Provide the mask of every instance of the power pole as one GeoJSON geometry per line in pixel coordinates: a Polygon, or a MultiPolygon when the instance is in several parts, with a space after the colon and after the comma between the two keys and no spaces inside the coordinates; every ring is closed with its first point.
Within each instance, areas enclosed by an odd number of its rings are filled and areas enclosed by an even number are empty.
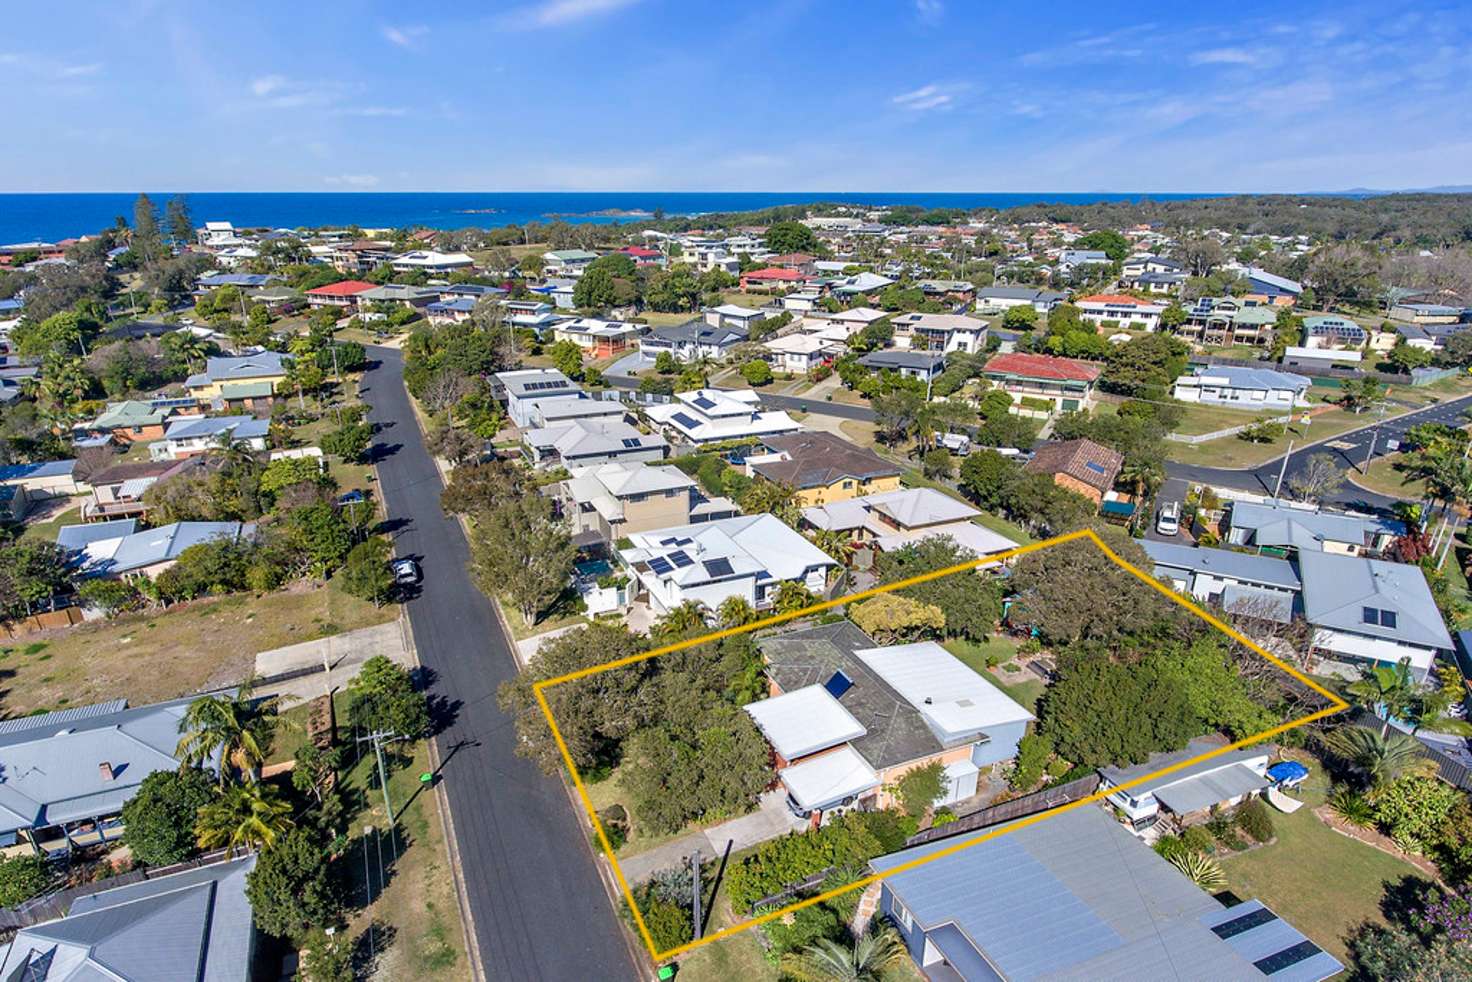
{"type": "Polygon", "coordinates": [[[691,856],[692,884],[693,937],[698,940],[702,934],[702,924],[701,907],[702,899],[701,876],[701,854],[698,847],[691,856]]]}
{"type": "Polygon", "coordinates": [[[1292,453],[1293,441],[1290,440],[1281,465],[1273,496],[1275,503],[1278,501],[1287,466],[1292,453]]]}
{"type": "Polygon", "coordinates": [[[392,806],[382,748],[383,742],[404,739],[392,731],[375,731],[365,736],[357,738],[356,743],[371,742],[376,755],[379,777],[395,856],[397,860],[396,821],[392,806]]]}

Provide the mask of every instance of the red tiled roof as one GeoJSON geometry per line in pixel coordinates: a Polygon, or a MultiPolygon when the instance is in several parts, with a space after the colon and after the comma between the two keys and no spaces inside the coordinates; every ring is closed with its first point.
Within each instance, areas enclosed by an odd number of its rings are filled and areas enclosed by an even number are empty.
{"type": "Polygon", "coordinates": [[[796,270],[780,268],[765,268],[748,272],[741,275],[741,279],[770,280],[798,280],[803,278],[802,274],[796,270]]]}
{"type": "Polygon", "coordinates": [[[349,280],[331,284],[305,291],[307,296],[351,296],[374,288],[375,284],[362,281],[349,280]]]}
{"type": "Polygon", "coordinates": [[[1039,379],[1074,381],[1095,381],[1102,371],[1101,366],[1080,361],[1047,355],[1017,352],[994,355],[985,366],[985,371],[1039,379]]]}
{"type": "Polygon", "coordinates": [[[1135,297],[1119,294],[1098,294],[1080,298],[1079,303],[1095,303],[1141,305],[1154,305],[1149,302],[1135,297]]]}
{"type": "Polygon", "coordinates": [[[631,256],[639,258],[654,258],[662,255],[659,251],[636,246],[628,246],[618,251],[631,256]]]}
{"type": "Polygon", "coordinates": [[[1049,474],[1066,474],[1102,492],[1110,490],[1122,467],[1123,457],[1118,451],[1081,438],[1068,441],[1046,443],[1035,451],[1034,457],[1023,467],[1026,472],[1049,474]]]}

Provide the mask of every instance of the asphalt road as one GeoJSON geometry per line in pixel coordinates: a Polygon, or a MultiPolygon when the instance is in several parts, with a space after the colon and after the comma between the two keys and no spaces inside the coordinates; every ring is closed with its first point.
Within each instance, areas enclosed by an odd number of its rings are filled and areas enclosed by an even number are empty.
{"type": "Polygon", "coordinates": [[[379,490],[387,506],[397,555],[417,557],[424,571],[423,589],[407,606],[420,662],[432,673],[429,693],[455,715],[452,723],[436,738],[478,950],[488,979],[633,979],[639,977],[592,858],[585,835],[559,779],[545,776],[529,761],[516,756],[513,723],[496,705],[496,686],[517,674],[509,643],[489,603],[467,573],[468,547],[458,523],[441,513],[437,472],[425,448],[402,383],[402,355],[395,349],[371,348],[376,363],[364,376],[363,391],[377,434],[379,490]]]}
{"type": "MultiPolygon", "coordinates": [[[[1409,428],[1419,424],[1436,422],[1456,426],[1468,423],[1462,412],[1472,407],[1472,395],[1458,399],[1434,404],[1418,411],[1376,423],[1374,415],[1367,410],[1365,427],[1305,446],[1296,447],[1288,459],[1283,486],[1288,486],[1295,474],[1305,468],[1308,457],[1320,453],[1331,453],[1339,464],[1355,474],[1364,466],[1373,441],[1373,456],[1377,458],[1391,452],[1388,443],[1402,439],[1409,428]]],[[[1209,483],[1273,495],[1284,458],[1280,455],[1256,468],[1241,470],[1168,463],[1167,470],[1170,477],[1209,483]]],[[[1389,509],[1398,499],[1366,491],[1347,482],[1331,500],[1339,504],[1364,509],[1389,509]]],[[[1305,435],[1307,440],[1314,440],[1311,423],[1305,435]]]]}

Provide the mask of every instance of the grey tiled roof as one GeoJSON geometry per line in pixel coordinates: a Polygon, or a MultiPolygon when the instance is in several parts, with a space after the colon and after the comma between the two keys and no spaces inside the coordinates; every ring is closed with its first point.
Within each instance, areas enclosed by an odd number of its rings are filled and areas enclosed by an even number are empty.
{"type": "Polygon", "coordinates": [[[876,647],[875,641],[850,622],[846,621],[761,638],[757,643],[766,658],[768,675],[784,693],[809,685],[826,683],[839,669],[854,683],[838,700],[866,729],[866,735],[849,742],[873,768],[881,769],[939,752],[943,747],[920,713],[865,665],[853,652],[876,647]]]}

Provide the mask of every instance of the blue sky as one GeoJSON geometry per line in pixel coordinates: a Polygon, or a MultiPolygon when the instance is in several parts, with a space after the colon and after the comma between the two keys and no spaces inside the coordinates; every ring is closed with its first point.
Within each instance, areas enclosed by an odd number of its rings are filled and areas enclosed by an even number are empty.
{"type": "Polygon", "coordinates": [[[1472,5],[1239,2],[1232,4],[993,3],[946,0],[703,3],[696,0],[532,0],[491,3],[172,2],[168,0],[7,4],[0,50],[9,137],[0,159],[0,191],[265,190],[1281,191],[1472,184],[1472,5]]]}

